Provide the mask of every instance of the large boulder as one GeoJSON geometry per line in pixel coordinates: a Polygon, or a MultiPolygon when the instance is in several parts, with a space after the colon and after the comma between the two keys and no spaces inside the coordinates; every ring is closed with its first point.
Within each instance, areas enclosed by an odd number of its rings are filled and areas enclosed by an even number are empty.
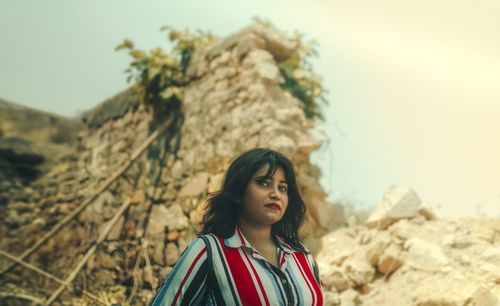
{"type": "Polygon", "coordinates": [[[382,202],[377,207],[373,213],[369,217],[365,223],[370,227],[376,227],[380,229],[384,229],[398,220],[403,219],[410,219],[421,215],[427,219],[436,219],[438,214],[429,206],[424,204],[416,193],[416,192],[409,188],[401,187],[391,187],[384,193],[382,202]]]}

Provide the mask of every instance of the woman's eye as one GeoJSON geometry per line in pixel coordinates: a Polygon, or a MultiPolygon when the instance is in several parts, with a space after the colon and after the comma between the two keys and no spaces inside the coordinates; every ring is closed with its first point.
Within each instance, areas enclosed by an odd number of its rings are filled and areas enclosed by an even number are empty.
{"type": "Polygon", "coordinates": [[[282,192],[286,192],[287,190],[287,186],[281,186],[279,187],[282,192]]]}
{"type": "Polygon", "coordinates": [[[263,180],[261,181],[257,181],[258,184],[264,186],[268,186],[269,184],[267,181],[263,180]]]}

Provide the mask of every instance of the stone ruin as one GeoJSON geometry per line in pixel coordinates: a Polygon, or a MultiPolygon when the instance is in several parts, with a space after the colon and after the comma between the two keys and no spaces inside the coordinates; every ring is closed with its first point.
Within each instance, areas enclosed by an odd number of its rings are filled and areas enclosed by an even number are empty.
{"type": "Polygon", "coordinates": [[[207,195],[218,190],[225,170],[236,154],[255,147],[271,147],[290,157],[296,166],[300,190],[308,207],[308,214],[301,233],[314,253],[320,249],[319,237],[326,229],[341,226],[345,223],[341,207],[332,208],[326,201],[326,195],[319,183],[320,169],[310,163],[309,154],[322,145],[309,134],[315,123],[305,117],[302,103],[279,85],[283,81],[276,61],[292,56],[295,45],[272,27],[257,23],[195,54],[187,73],[190,79],[181,105],[143,104],[133,89],[127,89],[82,115],[81,119],[84,125],[70,151],[57,158],[43,175],[27,184],[3,187],[2,193],[6,195],[1,206],[0,267],[5,272],[0,283],[0,299],[13,305],[46,302],[49,297],[64,305],[96,303],[146,304],[166,276],[184,248],[197,233],[207,195]],[[63,280],[73,275],[72,291],[59,288],[60,284],[24,266],[12,267],[12,255],[63,280]],[[43,236],[48,239],[27,256],[22,256],[27,250],[32,250],[43,236]],[[67,222],[58,232],[53,229],[63,221],[67,222]]]}
{"type": "Polygon", "coordinates": [[[257,23],[197,53],[188,69],[191,79],[181,105],[144,105],[132,89],[127,89],[82,115],[81,119],[71,122],[45,113],[38,122],[35,115],[15,117],[15,106],[0,104],[0,273],[49,233],[55,232],[19,265],[5,272],[0,279],[0,304],[23,305],[42,303],[61,287],[57,284],[73,276],[70,289],[63,290],[55,302],[62,305],[146,304],[166,276],[184,248],[197,232],[206,196],[218,189],[225,169],[236,154],[256,146],[268,146],[284,152],[296,163],[299,185],[309,208],[306,222],[301,231],[319,264],[327,305],[496,306],[500,299],[500,219],[443,220],[411,190],[393,187],[385,194],[382,202],[364,224],[343,227],[347,222],[341,206],[329,205],[319,184],[320,169],[310,163],[309,154],[322,145],[309,134],[315,123],[304,116],[302,103],[280,87],[281,77],[276,63],[293,52],[293,44],[272,28],[257,23]],[[26,129],[14,130],[19,117],[27,120],[46,136],[32,135],[27,139],[26,129]],[[59,232],[53,230],[64,220],[68,221],[59,232]],[[21,163],[27,153],[32,163],[21,163]],[[46,139],[43,144],[35,143],[36,139],[46,139]],[[338,229],[323,236],[325,230],[338,229]],[[78,135],[74,142],[69,135],[78,135]],[[25,175],[26,166],[30,176],[25,175]]]}

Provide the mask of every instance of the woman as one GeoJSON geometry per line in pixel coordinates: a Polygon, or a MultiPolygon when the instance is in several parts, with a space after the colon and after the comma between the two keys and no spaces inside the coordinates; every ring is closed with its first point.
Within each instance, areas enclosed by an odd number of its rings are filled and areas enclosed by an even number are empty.
{"type": "Polygon", "coordinates": [[[305,213],[305,205],[297,188],[294,169],[290,160],[278,152],[263,147],[245,152],[233,161],[226,173],[221,191],[211,195],[207,202],[207,209],[202,222],[201,234],[190,243],[176,264],[150,305],[323,305],[323,300],[317,267],[312,257],[300,241],[298,230],[305,213]]]}

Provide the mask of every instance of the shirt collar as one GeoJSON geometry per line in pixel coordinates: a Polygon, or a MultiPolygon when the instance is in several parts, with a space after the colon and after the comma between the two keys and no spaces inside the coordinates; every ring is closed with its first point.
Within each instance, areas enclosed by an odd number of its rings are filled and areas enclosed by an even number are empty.
{"type": "Polygon", "coordinates": [[[224,240],[224,242],[227,247],[236,248],[247,247],[245,248],[253,249],[253,248],[249,242],[244,236],[241,230],[238,225],[235,225],[235,230],[232,236],[224,240]]]}
{"type": "MultiPolygon", "coordinates": [[[[240,248],[244,247],[249,249],[254,252],[257,252],[243,234],[239,226],[235,224],[235,229],[234,234],[230,237],[224,240],[224,244],[228,247],[233,248],[240,248]]],[[[293,254],[294,250],[281,236],[276,236],[276,241],[278,242],[278,246],[285,252],[289,254],[293,254]]]]}

